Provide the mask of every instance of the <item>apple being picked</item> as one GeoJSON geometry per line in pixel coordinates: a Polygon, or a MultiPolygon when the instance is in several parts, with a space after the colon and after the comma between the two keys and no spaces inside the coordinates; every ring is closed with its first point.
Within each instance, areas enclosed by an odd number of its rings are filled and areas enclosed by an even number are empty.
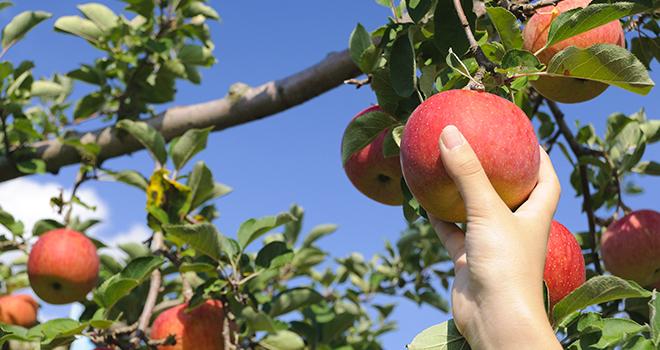
{"type": "Polygon", "coordinates": [[[525,113],[513,103],[494,94],[467,90],[449,90],[432,96],[417,107],[411,115],[405,127],[400,147],[401,166],[405,180],[412,193],[426,211],[441,220],[453,222],[463,222],[467,219],[465,205],[456,186],[445,170],[439,146],[439,138],[442,131],[447,125],[454,125],[459,129],[474,150],[495,190],[510,208],[515,208],[525,201],[537,183],[539,170],[540,155],[539,144],[532,125],[525,113]]]}
{"type": "MultiPolygon", "coordinates": [[[[175,345],[164,345],[158,346],[158,350],[225,350],[225,345],[224,330],[225,314],[222,303],[217,300],[208,300],[190,311],[186,311],[187,304],[182,304],[169,309],[160,314],[155,320],[152,326],[151,333],[151,338],[155,340],[164,339],[171,335],[175,337],[176,341],[175,345]]],[[[234,326],[230,324],[230,330],[235,331],[234,326]]]]}
{"type": "Polygon", "coordinates": [[[639,210],[632,212],[609,225],[607,229],[601,238],[601,252],[603,261],[607,270],[616,276],[634,281],[643,286],[660,287],[660,213],[653,210],[639,210]]]}
{"type": "MultiPolygon", "coordinates": [[[[576,103],[589,100],[599,95],[607,89],[608,85],[599,82],[575,78],[551,77],[542,77],[531,83],[540,94],[551,100],[564,103],[576,103]]],[[[550,27],[555,18],[560,14],[572,9],[586,7],[592,0],[563,0],[555,6],[548,6],[537,9],[535,13],[526,24],[523,31],[524,49],[533,53],[537,52],[546,45],[550,27]]],[[[578,48],[587,48],[596,44],[612,44],[625,47],[625,40],[623,30],[620,21],[616,20],[554,44],[540,52],[537,56],[540,62],[547,65],[558,52],[570,46],[574,46],[578,48]]]]}
{"type": "Polygon", "coordinates": [[[17,294],[15,295],[0,296],[0,323],[16,325],[23,327],[30,327],[36,324],[37,320],[37,312],[40,305],[29,295],[17,294]]]}
{"type": "MultiPolygon", "coordinates": [[[[403,197],[400,181],[402,177],[399,156],[384,157],[383,146],[387,133],[391,130],[385,130],[378,135],[372,142],[360,150],[350,156],[343,165],[346,173],[353,185],[362,193],[368,197],[378,202],[388,205],[402,205],[403,197]]],[[[374,112],[385,113],[380,107],[376,105],[359,112],[353,119],[354,120],[374,112]]],[[[341,144],[345,142],[345,134],[341,144]]]]}
{"type": "Polygon", "coordinates": [[[96,286],[100,264],[95,245],[88,237],[81,233],[67,228],[52,230],[40,236],[29,254],[27,270],[31,287],[38,296],[45,301],[52,304],[65,304],[82,300],[96,286]]]}
{"type": "Polygon", "coordinates": [[[586,279],[585,261],[579,244],[574,236],[567,228],[557,221],[553,220],[551,224],[550,232],[548,240],[544,276],[544,280],[548,288],[551,309],[558,302],[584,283],[586,279]]]}

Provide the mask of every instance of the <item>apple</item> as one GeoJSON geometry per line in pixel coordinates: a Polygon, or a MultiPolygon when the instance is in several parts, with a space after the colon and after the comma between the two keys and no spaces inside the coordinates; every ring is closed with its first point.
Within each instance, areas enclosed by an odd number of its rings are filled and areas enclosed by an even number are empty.
{"type": "MultiPolygon", "coordinates": [[[[607,89],[608,85],[599,82],[574,78],[550,77],[542,77],[531,83],[540,94],[551,100],[564,103],[577,103],[592,99],[607,89]]],[[[548,6],[537,9],[523,29],[524,49],[535,53],[547,44],[548,33],[551,23],[559,14],[572,9],[586,7],[592,0],[563,0],[555,6],[548,6]]],[[[541,63],[548,64],[554,55],[571,45],[580,48],[586,48],[596,44],[602,43],[618,45],[624,48],[625,42],[623,30],[620,21],[616,20],[606,24],[557,43],[541,51],[537,56],[541,63]]]]}
{"type": "Polygon", "coordinates": [[[29,295],[17,294],[15,295],[0,296],[0,323],[4,323],[24,327],[30,327],[36,324],[37,320],[37,312],[40,305],[29,295]]]}
{"type": "MultiPolygon", "coordinates": [[[[362,149],[350,156],[344,165],[344,169],[349,179],[356,188],[362,193],[368,197],[378,202],[388,205],[402,205],[403,197],[400,180],[402,176],[399,157],[397,156],[385,157],[383,153],[383,144],[389,129],[382,132],[369,144],[362,149]]],[[[368,108],[358,113],[353,119],[354,120],[372,112],[377,112],[386,113],[377,105],[368,108]]]]}
{"type": "Polygon", "coordinates": [[[400,155],[404,179],[412,193],[425,210],[441,220],[453,222],[463,222],[467,219],[465,206],[456,186],[445,170],[439,146],[439,138],[442,131],[447,125],[454,125],[459,129],[474,150],[497,193],[510,208],[516,208],[528,197],[538,180],[539,164],[539,144],[530,120],[523,111],[510,101],[490,93],[465,90],[449,90],[432,96],[417,107],[410,116],[403,133],[400,155]]]}
{"type": "Polygon", "coordinates": [[[660,213],[653,210],[639,210],[632,212],[609,225],[601,238],[601,252],[603,261],[607,270],[618,277],[634,281],[643,286],[655,286],[660,287],[660,213]]]}
{"type": "MultiPolygon", "coordinates": [[[[158,350],[224,350],[225,339],[223,335],[224,329],[225,315],[222,303],[217,300],[209,300],[190,311],[186,311],[187,304],[182,304],[169,309],[160,314],[155,320],[152,326],[151,333],[151,339],[164,339],[171,335],[175,336],[176,344],[169,346],[158,346],[158,350]]],[[[233,331],[234,326],[230,325],[233,331]]]]}
{"type": "Polygon", "coordinates": [[[65,304],[82,300],[96,286],[99,270],[99,259],[95,246],[91,240],[81,233],[67,228],[62,228],[49,231],[41,236],[34,245],[29,255],[27,271],[31,287],[38,296],[45,301],[52,304],[65,304]]]}
{"type": "Polygon", "coordinates": [[[548,240],[544,276],[544,280],[548,288],[551,309],[558,302],[586,281],[586,272],[585,263],[581,248],[573,234],[563,225],[553,219],[551,226],[548,240]]]}

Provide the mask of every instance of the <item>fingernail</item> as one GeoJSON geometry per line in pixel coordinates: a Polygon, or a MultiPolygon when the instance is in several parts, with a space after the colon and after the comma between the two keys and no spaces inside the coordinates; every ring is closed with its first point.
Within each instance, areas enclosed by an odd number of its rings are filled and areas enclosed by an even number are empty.
{"type": "Polygon", "coordinates": [[[458,129],[453,125],[447,125],[443,130],[441,134],[441,141],[446,148],[451,150],[464,144],[464,139],[462,135],[458,129]]]}

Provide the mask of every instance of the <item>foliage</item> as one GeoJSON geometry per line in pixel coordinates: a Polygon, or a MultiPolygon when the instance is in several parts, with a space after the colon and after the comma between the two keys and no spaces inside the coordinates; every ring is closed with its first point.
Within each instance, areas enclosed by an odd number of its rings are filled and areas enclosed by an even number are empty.
{"type": "MultiPolygon", "coordinates": [[[[402,183],[406,198],[402,211],[409,224],[395,244],[387,242],[382,253],[367,260],[359,253],[333,258],[321,248],[320,240],[336,231],[333,224],[320,225],[303,234],[304,209],[296,205],[277,215],[248,219],[232,234],[222,234],[212,222],[219,217],[214,202],[232,190],[214,179],[212,171],[202,160],[186,167],[205,146],[211,129],[192,129],[168,143],[148,122],[156,106],[175,100],[177,79],[201,83],[200,69],[216,63],[207,21],[221,18],[205,0],[124,0],[125,12],[118,14],[100,3],[78,5],[80,16],[66,16],[54,20],[54,30],[84,40],[102,55],[65,74],[55,74],[47,80],[32,77],[33,63],[0,61],[0,151],[25,174],[46,172],[46,164],[35,155],[34,142],[55,139],[75,148],[84,160],[75,180],[73,193],[67,198],[63,194],[50,200],[63,219],[38,221],[30,234],[9,208],[0,209],[0,253],[21,252],[11,264],[0,264],[0,294],[7,294],[28,287],[25,256],[37,235],[65,225],[84,232],[98,222],[94,220],[82,221],[71,215],[73,206],[93,206],[79,200],[76,190],[87,181],[110,178],[145,191],[145,220],[152,231],[151,247],[137,243],[121,245],[125,260],[102,254],[99,283],[79,320],[55,319],[29,329],[0,324],[0,344],[17,341],[39,343],[45,348],[69,344],[75,336],[84,335],[99,345],[116,345],[122,349],[147,348],[150,339],[143,337],[137,321],[144,315],[149,320],[167,308],[189,300],[191,309],[210,298],[222,301],[236,325],[240,340],[231,346],[249,349],[382,349],[380,336],[397,328],[391,316],[396,304],[383,304],[378,296],[398,296],[448,312],[446,293],[453,275],[449,258],[426,220],[424,211],[402,183]],[[155,164],[152,174],[104,168],[99,146],[77,138],[74,126],[92,119],[118,127],[120,138],[131,138],[147,149],[155,164]],[[82,83],[92,91],[72,102],[73,86],[82,83]],[[146,304],[151,290],[157,291],[153,315],[146,304]]],[[[567,68],[577,77],[615,85],[637,93],[647,93],[654,86],[646,70],[657,57],[657,3],[619,1],[592,5],[560,15],[550,30],[551,42],[565,39],[612,20],[621,19],[626,28],[637,28],[629,51],[616,47],[567,48],[544,67],[532,53],[522,49],[520,21],[528,15],[518,7],[504,8],[493,2],[477,3],[461,1],[477,44],[469,42],[451,1],[432,0],[376,1],[393,10],[387,24],[370,33],[359,23],[349,38],[349,53],[354,62],[367,75],[380,106],[388,113],[374,112],[349,124],[341,158],[346,159],[387,128],[392,131],[384,145],[386,155],[396,155],[405,120],[419,103],[437,92],[467,87],[480,88],[515,101],[538,126],[538,135],[549,151],[556,145],[575,167],[570,176],[576,195],[583,196],[591,231],[577,233],[593,278],[554,307],[552,321],[566,349],[622,347],[651,348],[660,345],[660,320],[657,295],[631,282],[602,274],[596,239],[611,220],[629,209],[622,196],[643,190],[629,179],[631,174],[660,175],[658,162],[643,159],[646,146],[660,140],[660,121],[647,118],[643,110],[631,115],[615,113],[608,118],[606,135],[599,136],[592,125],[578,125],[573,133],[555,104],[546,101],[552,116],[539,107],[545,102],[528,85],[538,76],[563,74],[567,68]]],[[[409,349],[462,349],[468,347],[451,320],[427,329],[412,340],[409,349]]],[[[50,14],[38,11],[20,13],[3,28],[1,56],[37,26],[49,23],[50,14]]]]}

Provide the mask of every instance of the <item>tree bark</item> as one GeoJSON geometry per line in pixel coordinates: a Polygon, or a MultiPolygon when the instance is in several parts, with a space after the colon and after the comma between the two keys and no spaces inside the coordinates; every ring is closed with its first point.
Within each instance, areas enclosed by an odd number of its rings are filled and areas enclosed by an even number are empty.
{"type": "MultiPolygon", "coordinates": [[[[181,135],[188,129],[214,127],[214,132],[267,117],[305,102],[342,84],[345,80],[358,77],[361,73],[350,57],[348,50],[330,54],[322,61],[297,73],[276,81],[271,81],[257,87],[249,88],[237,96],[227,96],[223,98],[193,105],[175,107],[167,110],[155,117],[145,121],[160,132],[167,141],[181,135]]],[[[137,151],[143,148],[136,140],[127,135],[120,137],[115,128],[111,126],[102,129],[77,135],[83,143],[96,142],[100,147],[99,162],[137,151]]],[[[37,156],[45,161],[48,172],[57,173],[62,167],[80,162],[81,158],[77,151],[72,147],[64,145],[57,140],[46,140],[31,145],[37,150],[37,156]]],[[[25,175],[16,169],[12,160],[3,155],[0,159],[0,182],[20,177],[25,175]]]]}

